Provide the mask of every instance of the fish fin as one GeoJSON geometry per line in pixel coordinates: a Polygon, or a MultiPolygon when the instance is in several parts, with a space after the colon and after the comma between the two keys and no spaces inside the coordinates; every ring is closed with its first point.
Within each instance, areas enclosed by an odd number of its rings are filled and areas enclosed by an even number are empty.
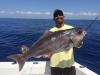
{"type": "Polygon", "coordinates": [[[39,46],[37,45],[41,45],[43,38],[44,39],[52,34],[54,34],[54,33],[50,31],[48,31],[44,32],[44,33],[34,44],[33,42],[32,48],[35,48],[39,46]],[[40,41],[41,43],[37,43],[40,41]]]}
{"type": "Polygon", "coordinates": [[[27,46],[23,45],[21,47],[21,52],[24,53],[30,50],[29,49],[27,46]]]}
{"type": "Polygon", "coordinates": [[[19,71],[21,71],[25,63],[25,58],[22,57],[22,54],[14,54],[16,55],[11,55],[6,58],[9,58],[16,61],[17,63],[18,61],[19,67],[19,71]]]}

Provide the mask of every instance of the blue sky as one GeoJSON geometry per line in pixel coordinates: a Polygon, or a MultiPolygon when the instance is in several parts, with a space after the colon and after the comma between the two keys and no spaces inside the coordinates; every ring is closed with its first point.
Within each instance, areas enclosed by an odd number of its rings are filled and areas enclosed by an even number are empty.
{"type": "Polygon", "coordinates": [[[41,18],[39,19],[44,18],[42,19],[48,18],[52,18],[53,11],[56,9],[60,9],[63,10],[64,14],[65,14],[65,18],[70,19],[93,19],[98,15],[100,14],[100,0],[0,0],[0,18],[41,18]]]}

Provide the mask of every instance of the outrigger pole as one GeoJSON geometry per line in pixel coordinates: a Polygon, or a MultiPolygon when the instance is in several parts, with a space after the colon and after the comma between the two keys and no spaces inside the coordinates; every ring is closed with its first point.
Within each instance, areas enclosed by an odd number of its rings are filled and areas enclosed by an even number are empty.
{"type": "Polygon", "coordinates": [[[98,15],[97,15],[95,19],[90,23],[86,29],[88,32],[89,28],[93,27],[92,26],[95,22],[100,16],[100,14],[98,15]]]}

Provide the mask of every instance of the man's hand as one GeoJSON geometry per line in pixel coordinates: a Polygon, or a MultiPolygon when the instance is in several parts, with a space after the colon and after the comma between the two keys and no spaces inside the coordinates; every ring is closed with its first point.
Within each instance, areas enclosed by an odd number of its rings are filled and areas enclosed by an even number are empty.
{"type": "Polygon", "coordinates": [[[49,52],[49,53],[37,56],[37,58],[49,58],[50,59],[53,53],[54,52],[49,52]]]}

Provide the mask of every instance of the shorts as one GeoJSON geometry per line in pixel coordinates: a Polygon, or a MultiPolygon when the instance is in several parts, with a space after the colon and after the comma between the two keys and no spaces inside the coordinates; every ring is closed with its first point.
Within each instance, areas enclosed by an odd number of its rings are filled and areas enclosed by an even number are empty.
{"type": "Polygon", "coordinates": [[[61,68],[55,67],[51,67],[51,75],[76,75],[76,71],[75,66],[73,66],[69,68],[61,68]]]}

